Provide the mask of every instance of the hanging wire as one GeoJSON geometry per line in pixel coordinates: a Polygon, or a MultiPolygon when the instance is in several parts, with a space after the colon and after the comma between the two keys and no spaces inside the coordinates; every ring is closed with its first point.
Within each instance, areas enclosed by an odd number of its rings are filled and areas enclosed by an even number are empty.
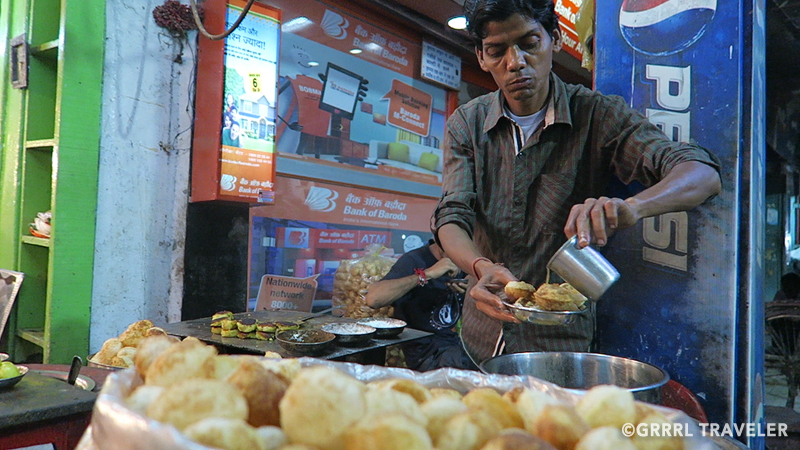
{"type": "Polygon", "coordinates": [[[225,38],[237,28],[249,11],[255,0],[248,0],[248,2],[231,28],[218,35],[210,34],[205,28],[202,23],[197,10],[196,0],[190,0],[190,3],[193,17],[199,31],[206,37],[211,40],[220,40],[225,38]]]}

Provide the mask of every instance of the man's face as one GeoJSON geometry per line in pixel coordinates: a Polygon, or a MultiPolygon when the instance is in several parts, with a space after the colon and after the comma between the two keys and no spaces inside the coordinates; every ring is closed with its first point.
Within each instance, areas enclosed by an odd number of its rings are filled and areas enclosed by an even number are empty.
{"type": "Polygon", "coordinates": [[[235,124],[234,124],[231,126],[230,133],[231,138],[235,139],[239,135],[240,129],[239,125],[235,124]]]}
{"type": "Polygon", "coordinates": [[[523,116],[533,114],[542,108],[547,98],[549,87],[549,76],[552,66],[553,53],[561,50],[561,38],[559,30],[555,30],[552,38],[538,21],[515,14],[502,22],[490,22],[485,26],[486,36],[482,41],[482,48],[476,48],[476,54],[482,69],[490,73],[503,93],[509,107],[514,114],[523,116]]]}

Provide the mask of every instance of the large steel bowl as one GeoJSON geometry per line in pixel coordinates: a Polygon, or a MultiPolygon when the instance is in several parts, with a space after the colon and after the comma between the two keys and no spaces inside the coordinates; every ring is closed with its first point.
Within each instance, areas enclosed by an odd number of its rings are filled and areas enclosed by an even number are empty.
{"type": "Polygon", "coordinates": [[[321,330],[334,334],[337,343],[343,345],[350,345],[355,346],[364,344],[373,338],[376,334],[376,328],[362,324],[350,322],[344,323],[337,322],[322,325],[321,330]]]}
{"type": "Polygon", "coordinates": [[[305,330],[287,330],[281,331],[276,334],[276,339],[284,349],[294,354],[313,356],[317,356],[326,352],[333,344],[336,335],[320,330],[310,329],[305,330]]]}
{"type": "Polygon", "coordinates": [[[510,375],[526,375],[548,381],[578,394],[597,385],[608,384],[628,389],[637,400],[658,404],[661,400],[661,388],[670,380],[667,372],[653,365],[630,359],[602,354],[570,352],[531,352],[502,355],[486,360],[479,366],[483,372],[510,375]]]}

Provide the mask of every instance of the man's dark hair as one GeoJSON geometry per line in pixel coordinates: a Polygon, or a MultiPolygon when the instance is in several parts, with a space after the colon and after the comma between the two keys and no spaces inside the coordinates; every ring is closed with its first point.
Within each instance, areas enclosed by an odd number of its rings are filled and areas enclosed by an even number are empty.
{"type": "Polygon", "coordinates": [[[558,17],[555,11],[553,0],[466,0],[464,4],[464,12],[468,22],[466,30],[477,48],[482,48],[482,41],[486,36],[485,26],[491,21],[504,21],[514,14],[518,14],[522,16],[539,22],[552,38],[554,32],[558,27],[558,17]]]}

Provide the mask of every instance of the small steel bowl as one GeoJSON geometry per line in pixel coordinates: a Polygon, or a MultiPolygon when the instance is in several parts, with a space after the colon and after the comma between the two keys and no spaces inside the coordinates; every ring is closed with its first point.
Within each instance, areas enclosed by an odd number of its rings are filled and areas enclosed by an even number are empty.
{"type": "Polygon", "coordinates": [[[357,320],[357,323],[369,326],[376,329],[375,338],[387,338],[394,337],[400,334],[408,324],[404,321],[399,319],[389,318],[369,318],[357,320]]]}
{"type": "Polygon", "coordinates": [[[20,372],[20,375],[15,377],[11,378],[0,379],[0,389],[4,389],[9,388],[17,384],[25,375],[28,371],[28,367],[20,365],[16,365],[16,366],[20,372]]]}
{"type": "Polygon", "coordinates": [[[351,323],[330,323],[322,325],[321,329],[335,335],[337,343],[344,345],[359,345],[367,342],[375,336],[377,331],[376,328],[362,324],[350,322],[351,323]]]}
{"type": "Polygon", "coordinates": [[[526,307],[511,303],[506,302],[505,304],[516,318],[524,323],[529,323],[541,325],[560,326],[566,325],[572,323],[578,316],[589,313],[589,307],[579,311],[546,311],[531,307],[526,307]]]}
{"type": "Polygon", "coordinates": [[[291,353],[305,355],[314,356],[319,355],[327,351],[331,346],[336,337],[334,334],[325,331],[312,329],[304,330],[287,330],[281,331],[276,334],[276,339],[283,348],[291,353]]]}
{"type": "Polygon", "coordinates": [[[0,352],[0,362],[5,361],[9,359],[9,355],[5,353],[0,352]]]}

